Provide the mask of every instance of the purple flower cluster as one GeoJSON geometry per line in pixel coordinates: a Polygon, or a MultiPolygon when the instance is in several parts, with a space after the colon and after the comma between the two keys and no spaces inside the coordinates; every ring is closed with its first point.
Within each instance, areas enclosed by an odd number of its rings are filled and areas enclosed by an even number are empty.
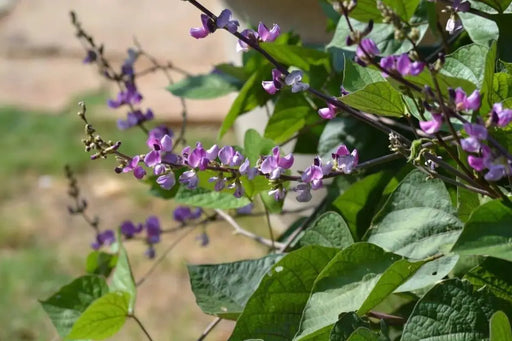
{"type": "Polygon", "coordinates": [[[376,55],[380,54],[380,51],[373,40],[369,38],[363,38],[356,48],[356,54],[355,61],[362,66],[366,66],[370,59],[374,58],[376,55]]]}
{"type": "Polygon", "coordinates": [[[266,92],[273,95],[282,88],[285,84],[291,87],[292,94],[298,92],[305,91],[309,88],[309,84],[302,82],[303,72],[299,70],[295,70],[291,72],[285,76],[282,72],[277,69],[272,69],[272,81],[262,81],[262,86],[266,92]]]}
{"type": "MultiPolygon", "coordinates": [[[[248,39],[252,43],[257,44],[260,42],[271,42],[275,41],[280,34],[280,27],[276,24],[273,25],[271,29],[270,29],[265,25],[260,21],[257,32],[251,29],[246,29],[241,32],[241,35],[248,39]]],[[[249,50],[249,46],[246,42],[242,40],[238,40],[236,48],[237,52],[241,51],[246,52],[249,50]]]]}
{"type": "Polygon", "coordinates": [[[185,223],[190,220],[194,220],[199,218],[200,217],[202,213],[202,209],[198,207],[193,210],[190,207],[186,206],[178,206],[173,212],[173,216],[174,220],[181,223],[185,223]]]}
{"type": "Polygon", "coordinates": [[[159,219],[155,216],[151,216],[146,219],[145,223],[136,224],[131,221],[125,221],[121,224],[120,229],[121,234],[126,238],[130,239],[141,233],[145,230],[146,233],[145,240],[148,246],[148,248],[145,253],[149,258],[154,258],[156,254],[154,247],[154,245],[160,242],[161,229],[159,219]]]}
{"type": "Polygon", "coordinates": [[[405,53],[398,56],[387,56],[381,59],[379,65],[387,72],[382,72],[383,77],[388,77],[388,73],[392,73],[392,72],[400,74],[402,76],[410,75],[415,76],[419,74],[424,70],[425,64],[422,62],[417,61],[413,62],[410,59],[407,53],[405,53]]]}
{"type": "Polygon", "coordinates": [[[232,13],[229,9],[224,9],[219,15],[215,21],[210,18],[205,14],[201,14],[201,18],[202,26],[200,27],[190,29],[190,35],[195,38],[198,39],[204,38],[215,31],[218,28],[224,28],[230,32],[234,33],[238,30],[239,22],[236,20],[231,20],[232,13]]]}
{"type": "Polygon", "coordinates": [[[95,240],[92,244],[91,242],[91,247],[95,250],[99,249],[103,246],[108,246],[115,242],[115,235],[113,230],[108,229],[102,232],[97,232],[95,240]]]}

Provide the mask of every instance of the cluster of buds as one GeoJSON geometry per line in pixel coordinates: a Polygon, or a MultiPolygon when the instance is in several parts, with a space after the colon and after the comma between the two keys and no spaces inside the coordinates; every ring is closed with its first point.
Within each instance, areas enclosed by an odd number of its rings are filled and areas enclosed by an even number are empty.
{"type": "Polygon", "coordinates": [[[160,242],[160,237],[162,232],[159,219],[155,216],[151,216],[146,219],[145,223],[140,223],[136,224],[131,221],[124,221],[120,226],[120,231],[123,236],[127,239],[131,239],[145,231],[145,237],[144,239],[148,247],[144,254],[150,258],[154,258],[156,254],[154,247],[154,245],[160,242]]]}

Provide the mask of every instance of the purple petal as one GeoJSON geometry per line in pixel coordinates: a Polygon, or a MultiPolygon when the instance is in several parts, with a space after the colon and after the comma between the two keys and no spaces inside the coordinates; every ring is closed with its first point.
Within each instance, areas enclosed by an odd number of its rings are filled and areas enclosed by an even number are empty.
{"type": "Polygon", "coordinates": [[[408,75],[410,71],[411,63],[410,59],[406,53],[404,53],[397,58],[396,67],[398,72],[403,76],[408,75]]]}
{"type": "Polygon", "coordinates": [[[160,186],[160,187],[164,189],[169,190],[174,186],[176,182],[175,178],[174,173],[171,172],[171,173],[164,175],[159,176],[156,181],[160,186]]]}
{"type": "Polygon", "coordinates": [[[438,114],[432,114],[433,119],[429,121],[425,121],[419,122],[420,128],[425,132],[429,134],[433,134],[438,132],[440,129],[442,125],[442,115],[438,114]]]}
{"type": "Polygon", "coordinates": [[[230,164],[232,160],[234,155],[234,151],[233,147],[229,146],[223,146],[219,151],[218,156],[222,164],[227,165],[229,165],[230,164]]]}
{"type": "Polygon", "coordinates": [[[161,159],[160,152],[155,150],[154,150],[150,152],[144,157],[144,164],[145,162],[146,166],[151,167],[155,166],[157,164],[161,163],[161,159]]]}
{"type": "Polygon", "coordinates": [[[472,94],[464,99],[463,104],[466,110],[477,110],[480,108],[481,104],[481,100],[480,93],[478,90],[474,90],[472,94]]]}

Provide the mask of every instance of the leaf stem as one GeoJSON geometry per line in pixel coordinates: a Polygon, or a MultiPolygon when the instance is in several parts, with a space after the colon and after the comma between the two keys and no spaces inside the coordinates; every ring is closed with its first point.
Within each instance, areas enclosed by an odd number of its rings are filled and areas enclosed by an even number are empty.
{"type": "Polygon", "coordinates": [[[153,340],[149,333],[142,323],[136,316],[136,315],[131,314],[127,316],[135,320],[136,322],[142,330],[148,339],[149,341],[153,341],[153,340]]]}

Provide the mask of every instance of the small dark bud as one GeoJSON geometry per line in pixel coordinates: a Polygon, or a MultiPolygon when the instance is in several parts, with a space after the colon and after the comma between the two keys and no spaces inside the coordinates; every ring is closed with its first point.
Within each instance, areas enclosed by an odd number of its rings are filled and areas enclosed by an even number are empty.
{"type": "Polygon", "coordinates": [[[454,89],[452,88],[448,88],[448,93],[451,100],[452,101],[454,101],[456,96],[456,93],[454,89]]]}

